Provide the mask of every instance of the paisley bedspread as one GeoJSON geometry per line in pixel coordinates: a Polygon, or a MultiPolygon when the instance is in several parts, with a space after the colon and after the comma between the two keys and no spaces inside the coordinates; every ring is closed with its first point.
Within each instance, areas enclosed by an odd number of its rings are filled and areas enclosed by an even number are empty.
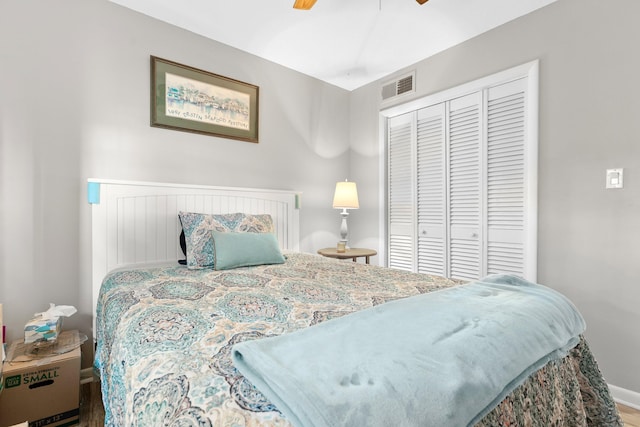
{"type": "MultiPolygon", "coordinates": [[[[104,280],[98,302],[96,325],[97,345],[95,364],[100,373],[106,426],[145,426],[168,425],[194,426],[290,426],[278,410],[233,367],[230,354],[231,347],[238,342],[285,333],[392,300],[461,284],[455,281],[435,276],[428,276],[306,254],[288,253],[286,263],[222,271],[189,269],[179,265],[150,266],[112,272],[104,280]]],[[[606,385],[586,342],[583,338],[567,357],[550,363],[532,375],[481,421],[478,426],[613,426],[622,425],[606,385]]]]}

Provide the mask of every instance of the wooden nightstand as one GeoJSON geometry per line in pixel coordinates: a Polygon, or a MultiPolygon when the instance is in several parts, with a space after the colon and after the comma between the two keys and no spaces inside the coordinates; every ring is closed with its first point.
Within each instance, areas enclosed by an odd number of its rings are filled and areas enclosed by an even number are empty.
{"type": "Polygon", "coordinates": [[[370,257],[378,254],[375,250],[363,248],[350,248],[345,250],[345,252],[337,252],[337,248],[333,247],[334,248],[324,248],[317,251],[317,253],[326,257],[341,259],[352,259],[355,263],[359,257],[365,257],[366,264],[370,264],[370,257]]]}

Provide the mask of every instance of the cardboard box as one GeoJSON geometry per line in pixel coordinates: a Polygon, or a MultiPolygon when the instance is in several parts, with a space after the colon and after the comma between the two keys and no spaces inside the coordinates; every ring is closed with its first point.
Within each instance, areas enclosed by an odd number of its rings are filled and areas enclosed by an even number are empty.
{"type": "Polygon", "coordinates": [[[20,353],[31,347],[22,341],[12,344],[8,354],[10,361],[4,363],[4,389],[0,397],[0,427],[6,427],[28,421],[30,427],[75,425],[79,423],[79,404],[81,353],[79,346],[65,353],[55,354],[57,344],[68,342],[73,337],[77,339],[77,331],[66,331],[61,333],[55,346],[51,346],[39,356],[29,361],[15,362],[16,359],[24,359],[26,355],[20,353]]]}

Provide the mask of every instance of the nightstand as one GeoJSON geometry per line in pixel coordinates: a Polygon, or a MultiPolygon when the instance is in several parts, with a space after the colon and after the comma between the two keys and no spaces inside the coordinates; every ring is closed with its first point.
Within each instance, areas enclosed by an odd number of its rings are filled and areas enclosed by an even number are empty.
{"type": "Polygon", "coordinates": [[[355,263],[359,257],[364,257],[366,264],[370,264],[370,257],[378,254],[375,250],[363,248],[350,248],[345,250],[345,252],[338,252],[336,247],[332,248],[324,248],[317,251],[317,253],[323,256],[332,258],[343,259],[352,259],[355,263]]]}

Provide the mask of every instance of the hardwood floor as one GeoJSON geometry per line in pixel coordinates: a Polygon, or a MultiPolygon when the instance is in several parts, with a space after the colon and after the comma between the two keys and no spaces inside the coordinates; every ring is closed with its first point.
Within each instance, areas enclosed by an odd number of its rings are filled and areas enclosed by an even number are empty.
{"type": "Polygon", "coordinates": [[[621,416],[624,422],[626,427],[640,427],[640,411],[623,405],[618,404],[618,408],[621,416]]]}
{"type": "Polygon", "coordinates": [[[100,384],[97,380],[96,381],[81,385],[80,420],[79,427],[102,427],[104,424],[104,409],[101,397],[100,384]]]}
{"type": "MultiPolygon", "coordinates": [[[[104,409],[102,403],[99,382],[92,382],[81,386],[80,427],[100,427],[104,425],[104,409]]],[[[640,410],[632,408],[622,405],[618,405],[618,408],[626,427],[640,427],[640,410]]]]}

